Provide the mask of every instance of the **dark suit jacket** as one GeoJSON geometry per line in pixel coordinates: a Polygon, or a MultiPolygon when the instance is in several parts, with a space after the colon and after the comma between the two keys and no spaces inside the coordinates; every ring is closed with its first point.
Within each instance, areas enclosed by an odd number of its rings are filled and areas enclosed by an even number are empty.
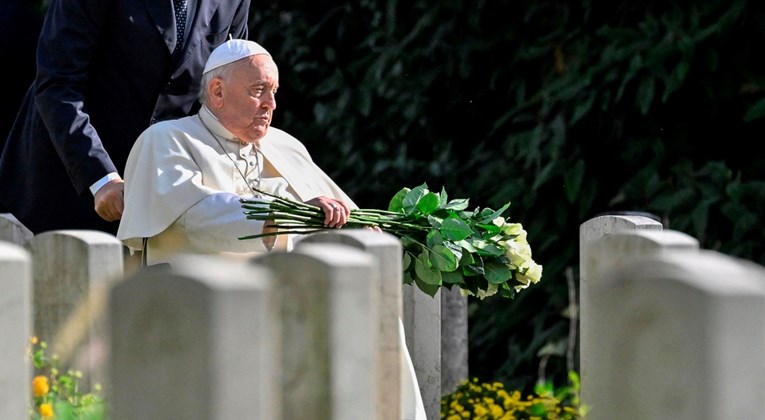
{"type": "Polygon", "coordinates": [[[0,158],[0,208],[10,212],[34,233],[56,229],[96,229],[115,234],[119,222],[106,223],[96,214],[89,186],[110,172],[115,171],[122,175],[129,151],[139,134],[154,122],[194,114],[199,106],[197,99],[202,70],[209,54],[229,37],[247,39],[250,0],[198,0],[194,20],[187,25],[188,39],[180,56],[175,58],[171,55],[177,41],[171,0],[53,0],[50,4],[38,42],[36,79],[27,92],[0,158]]]}

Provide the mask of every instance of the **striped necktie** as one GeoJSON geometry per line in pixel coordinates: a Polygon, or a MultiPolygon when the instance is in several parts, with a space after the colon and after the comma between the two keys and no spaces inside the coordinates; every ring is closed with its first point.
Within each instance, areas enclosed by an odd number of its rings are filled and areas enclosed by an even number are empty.
{"type": "Polygon", "coordinates": [[[187,17],[187,0],[173,0],[173,4],[175,13],[177,36],[177,40],[173,55],[177,55],[182,49],[185,35],[185,29],[187,17]]]}

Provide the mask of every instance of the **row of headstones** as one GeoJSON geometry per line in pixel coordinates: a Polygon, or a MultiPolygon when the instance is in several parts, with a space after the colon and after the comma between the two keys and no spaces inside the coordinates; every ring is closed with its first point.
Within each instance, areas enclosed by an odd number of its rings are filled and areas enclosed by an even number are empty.
{"type": "Polygon", "coordinates": [[[761,419],[765,410],[765,267],[714,251],[700,249],[697,239],[680,232],[662,229],[662,225],[648,216],[599,216],[582,224],[580,230],[580,359],[581,401],[590,407],[588,419],[680,419],[761,419]]]}
{"type": "Polygon", "coordinates": [[[467,377],[467,300],[456,291],[440,291],[435,299],[410,286],[401,286],[401,243],[391,235],[347,230],[310,236],[291,254],[270,253],[248,264],[228,267],[232,261],[190,256],[179,269],[144,268],[125,276],[122,244],[111,235],[92,231],[54,231],[33,236],[9,214],[0,214],[0,331],[4,344],[0,349],[0,397],[0,418],[26,418],[29,401],[30,363],[26,349],[31,332],[54,343],[61,360],[78,360],[91,374],[89,381],[110,384],[110,409],[126,413],[123,418],[153,418],[144,410],[173,408],[176,417],[181,405],[205,418],[227,418],[244,404],[252,413],[254,397],[262,397],[264,418],[293,418],[289,410],[323,409],[332,414],[322,418],[400,418],[402,348],[400,330],[402,321],[429,420],[440,419],[440,396],[467,377]],[[196,303],[190,307],[177,297],[186,295],[196,303]],[[104,365],[103,343],[107,343],[109,366],[104,365]],[[284,395],[289,392],[284,404],[268,404],[284,395]],[[283,375],[279,380],[261,381],[279,373],[283,375]],[[376,328],[363,327],[368,321],[378,324],[376,328]],[[268,311],[259,303],[271,302],[268,311]],[[230,400],[243,397],[239,405],[230,400]]]}

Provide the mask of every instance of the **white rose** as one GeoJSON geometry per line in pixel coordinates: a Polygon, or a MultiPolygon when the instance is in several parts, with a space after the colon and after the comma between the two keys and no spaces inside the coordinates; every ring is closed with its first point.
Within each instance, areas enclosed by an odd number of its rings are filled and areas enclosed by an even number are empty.
{"type": "Polygon", "coordinates": [[[530,245],[527,243],[521,243],[514,241],[506,241],[505,246],[507,247],[506,256],[510,261],[512,265],[520,268],[525,265],[527,261],[531,260],[532,257],[530,245]]]}
{"type": "Polygon", "coordinates": [[[469,290],[460,288],[461,295],[466,297],[469,296],[475,296],[482,300],[483,299],[492,296],[498,292],[498,284],[489,283],[487,289],[488,290],[479,290],[477,295],[473,293],[469,290]]]}
{"type": "Polygon", "coordinates": [[[541,280],[543,269],[543,267],[532,260],[529,260],[527,267],[522,268],[521,272],[515,273],[515,278],[520,284],[515,286],[516,292],[526,288],[533,283],[537,283],[541,280]]]}
{"type": "Polygon", "coordinates": [[[525,240],[527,234],[525,230],[522,225],[523,224],[517,223],[508,223],[501,226],[503,234],[509,236],[516,236],[525,240]]]}

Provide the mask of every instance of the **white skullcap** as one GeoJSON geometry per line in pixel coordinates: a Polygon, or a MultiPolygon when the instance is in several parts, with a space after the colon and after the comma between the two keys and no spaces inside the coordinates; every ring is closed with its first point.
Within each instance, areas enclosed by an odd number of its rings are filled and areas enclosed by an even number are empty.
{"type": "Polygon", "coordinates": [[[203,71],[205,73],[219,67],[250,56],[264,54],[270,57],[270,53],[264,48],[255,42],[242,39],[234,39],[227,41],[215,48],[209,57],[203,71]]]}

